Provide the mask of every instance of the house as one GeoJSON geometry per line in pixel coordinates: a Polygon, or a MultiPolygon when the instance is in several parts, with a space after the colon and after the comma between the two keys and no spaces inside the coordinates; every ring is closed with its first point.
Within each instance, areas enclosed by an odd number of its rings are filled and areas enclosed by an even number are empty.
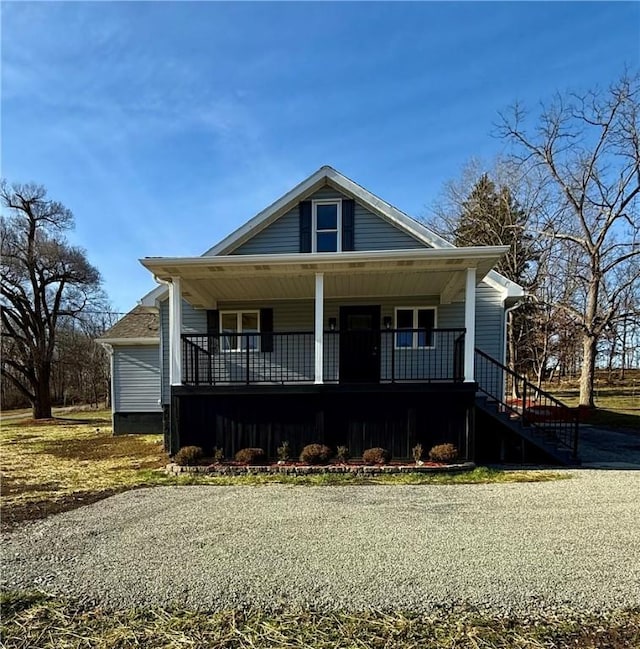
{"type": "MultiPolygon", "coordinates": [[[[137,420],[164,433],[167,448],[172,454],[185,445],[223,448],[227,458],[243,447],[260,446],[272,457],[285,440],[295,453],[311,441],[348,446],[354,458],[373,445],[388,448],[396,458],[410,457],[412,446],[454,442],[466,459],[499,452],[505,458],[505,444],[535,448],[552,457],[559,444],[546,448],[541,438],[550,436],[549,427],[534,434],[504,412],[506,311],[524,297],[524,289],[492,269],[509,248],[502,246],[455,247],[410,217],[330,167],[324,166],[199,257],[146,257],[140,261],[159,284],[137,309],[159,309],[159,333],[143,337],[134,326],[129,341],[120,332],[139,311],[135,310],[100,340],[113,348],[114,431],[129,430],[137,420]],[[507,432],[493,435],[497,421],[507,432]],[[490,424],[477,426],[488,415],[490,424]],[[498,436],[502,450],[495,450],[498,436]]],[[[518,411],[524,417],[528,401],[518,411]]]]}

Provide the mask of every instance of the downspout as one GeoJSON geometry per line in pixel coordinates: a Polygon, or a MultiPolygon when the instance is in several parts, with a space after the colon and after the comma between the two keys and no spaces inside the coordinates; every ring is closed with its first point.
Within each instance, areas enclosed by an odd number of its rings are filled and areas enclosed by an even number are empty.
{"type": "MultiPolygon", "coordinates": [[[[525,296],[510,307],[505,308],[505,325],[503,329],[503,357],[502,364],[506,367],[508,367],[507,360],[507,333],[509,325],[509,316],[511,312],[523,305],[526,301],[529,294],[525,293],[525,296]]],[[[506,377],[503,371],[501,391],[503,398],[507,398],[506,391],[506,377]]],[[[504,302],[506,302],[506,298],[505,296],[504,302]]]]}
{"type": "MultiPolygon", "coordinates": [[[[503,330],[503,357],[502,361],[505,366],[507,365],[507,332],[509,320],[509,314],[513,311],[518,308],[525,303],[527,295],[524,299],[518,300],[515,304],[510,307],[505,308],[505,326],[503,330]]],[[[506,301],[506,299],[502,302],[506,301]]]]}

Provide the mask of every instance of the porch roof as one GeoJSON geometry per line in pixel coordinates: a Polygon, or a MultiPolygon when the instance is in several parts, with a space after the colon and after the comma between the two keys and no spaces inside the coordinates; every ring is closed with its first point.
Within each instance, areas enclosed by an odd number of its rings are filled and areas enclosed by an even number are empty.
{"type": "Polygon", "coordinates": [[[477,284],[482,281],[500,258],[508,251],[508,246],[484,246],[461,248],[347,252],[216,256],[212,257],[146,258],[139,260],[158,280],[168,281],[176,277],[182,279],[182,296],[196,308],[216,308],[218,300],[267,300],[313,298],[315,289],[315,273],[324,273],[324,298],[345,298],[387,296],[407,297],[423,295],[439,295],[442,303],[455,301],[464,296],[466,268],[476,268],[477,284]]]}

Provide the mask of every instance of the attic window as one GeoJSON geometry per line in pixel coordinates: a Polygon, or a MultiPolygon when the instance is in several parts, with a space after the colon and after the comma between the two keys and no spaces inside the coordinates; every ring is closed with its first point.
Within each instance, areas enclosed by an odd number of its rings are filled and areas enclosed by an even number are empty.
{"type": "Polygon", "coordinates": [[[341,200],[318,200],[313,202],[312,220],[313,226],[312,252],[337,252],[341,251],[341,231],[342,209],[341,200]]]}

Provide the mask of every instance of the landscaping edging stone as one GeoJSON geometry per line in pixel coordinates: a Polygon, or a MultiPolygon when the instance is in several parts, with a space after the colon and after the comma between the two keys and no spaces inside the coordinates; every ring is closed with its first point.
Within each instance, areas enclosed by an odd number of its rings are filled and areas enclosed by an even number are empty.
{"type": "Polygon", "coordinates": [[[389,474],[416,473],[454,473],[470,471],[476,468],[475,462],[465,462],[456,464],[437,466],[421,466],[413,464],[403,465],[389,465],[375,466],[353,465],[303,466],[280,465],[246,466],[207,465],[197,466],[181,466],[170,462],[166,467],[166,472],[171,474],[190,473],[209,474],[223,476],[236,476],[262,474],[275,474],[292,475],[341,474],[364,475],[371,476],[389,474]]]}

